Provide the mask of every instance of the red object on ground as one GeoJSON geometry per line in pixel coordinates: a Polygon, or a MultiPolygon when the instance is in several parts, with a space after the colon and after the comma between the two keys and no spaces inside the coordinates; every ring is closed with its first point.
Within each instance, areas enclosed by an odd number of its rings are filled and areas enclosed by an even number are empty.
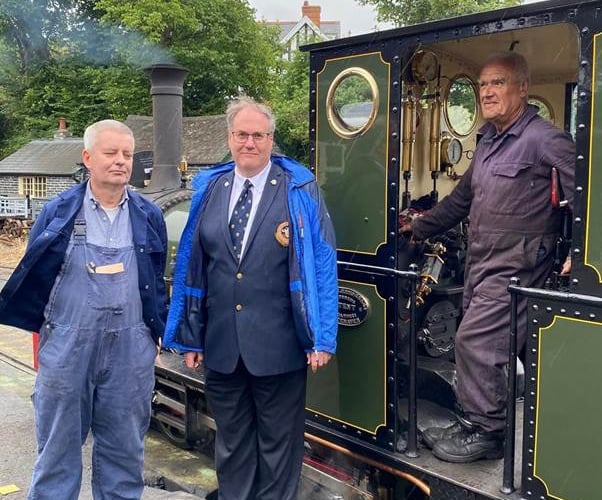
{"type": "Polygon", "coordinates": [[[36,331],[32,333],[33,355],[33,366],[36,371],[38,370],[38,353],[39,339],[39,335],[36,331]]]}

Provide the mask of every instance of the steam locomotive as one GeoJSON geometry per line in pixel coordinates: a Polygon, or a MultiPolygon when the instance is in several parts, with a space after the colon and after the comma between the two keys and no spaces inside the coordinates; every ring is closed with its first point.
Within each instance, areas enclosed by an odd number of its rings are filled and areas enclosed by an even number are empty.
{"type": "MultiPolygon", "coordinates": [[[[597,430],[602,404],[598,385],[602,377],[602,231],[602,139],[602,6],[599,1],[554,0],[310,45],[310,92],[309,99],[311,167],[318,177],[336,229],[339,266],[339,347],[336,358],[323,371],[307,376],[306,451],[301,499],[595,499],[602,495],[597,476],[602,469],[602,443],[597,430]],[[522,288],[516,280],[508,285],[514,305],[520,296],[528,301],[527,346],[521,354],[513,341],[509,369],[509,403],[505,459],[466,465],[442,463],[420,444],[420,430],[450,421],[454,403],[454,335],[460,320],[466,228],[462,225],[437,238],[416,245],[398,233],[399,222],[409,220],[448,194],[468,167],[476,145],[476,132],[481,124],[476,80],[481,63],[495,50],[516,50],[526,57],[531,70],[530,98],[543,116],[571,133],[577,145],[574,212],[567,212],[564,236],[558,243],[559,263],[570,248],[573,266],[569,280],[553,274],[543,289],[522,288]]],[[[184,69],[162,66],[151,69],[155,123],[155,162],[149,192],[164,208],[170,236],[175,248],[186,215],[189,192],[181,187],[177,168],[162,168],[179,162],[178,139],[184,69]],[[167,160],[158,154],[162,144],[169,153],[167,160]]],[[[168,437],[180,445],[210,449],[215,425],[205,400],[203,375],[184,368],[178,355],[164,351],[157,363],[153,418],[168,437]]],[[[516,339],[515,308],[509,338],[516,339]]]]}

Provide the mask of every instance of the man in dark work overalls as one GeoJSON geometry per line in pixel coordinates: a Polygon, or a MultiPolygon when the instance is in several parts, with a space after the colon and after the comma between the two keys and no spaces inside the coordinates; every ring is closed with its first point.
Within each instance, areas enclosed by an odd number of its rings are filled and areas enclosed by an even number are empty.
{"type": "MultiPolygon", "coordinates": [[[[424,441],[439,459],[454,462],[470,462],[481,458],[502,458],[507,385],[504,367],[508,362],[510,298],[507,288],[512,277],[518,277],[523,287],[542,287],[552,268],[555,245],[561,226],[561,212],[549,199],[553,167],[557,170],[565,197],[571,206],[574,183],[575,148],[570,136],[539,116],[537,108],[528,104],[529,71],[524,57],[514,52],[503,52],[491,55],[482,68],[479,80],[480,103],[483,117],[489,122],[478,132],[481,136],[469,169],[453,191],[431,210],[411,223],[411,229],[417,238],[423,239],[453,227],[466,217],[470,218],[463,303],[464,315],[456,335],[457,397],[463,415],[451,428],[427,428],[423,434],[424,441]]],[[[525,343],[526,304],[519,305],[519,346],[525,343]]],[[[571,270],[568,259],[562,272],[566,274],[571,270]]]]}
{"type": "Polygon", "coordinates": [[[157,342],[164,329],[166,302],[163,274],[166,257],[166,231],[161,211],[156,205],[126,187],[132,171],[134,140],[131,130],[120,121],[104,120],[91,125],[84,133],[83,161],[89,172],[89,181],[73,187],[47,203],[32,228],[26,254],[0,294],[0,322],[40,333],[39,366],[33,397],[38,454],[33,473],[28,499],[76,500],[79,495],[82,473],[82,447],[90,430],[94,438],[92,457],[92,491],[95,499],[137,499],[142,495],[144,434],[149,426],[157,342]]]}

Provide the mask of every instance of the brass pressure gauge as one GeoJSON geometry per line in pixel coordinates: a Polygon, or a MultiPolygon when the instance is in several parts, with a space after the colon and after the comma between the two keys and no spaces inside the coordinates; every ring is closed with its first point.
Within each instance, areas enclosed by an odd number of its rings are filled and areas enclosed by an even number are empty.
{"type": "Polygon", "coordinates": [[[442,140],[441,145],[441,162],[443,167],[452,166],[458,164],[461,158],[463,152],[463,148],[461,142],[456,138],[447,136],[442,140]]]}
{"type": "Polygon", "coordinates": [[[431,51],[422,49],[415,52],[412,58],[411,63],[412,80],[415,82],[423,85],[429,82],[436,80],[439,74],[439,62],[435,53],[431,51]]]}

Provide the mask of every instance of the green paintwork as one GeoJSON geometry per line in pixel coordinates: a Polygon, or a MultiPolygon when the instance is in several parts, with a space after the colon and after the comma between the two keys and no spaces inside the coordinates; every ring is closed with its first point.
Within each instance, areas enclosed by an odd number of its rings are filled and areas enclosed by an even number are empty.
{"type": "Polygon", "coordinates": [[[539,344],[538,407],[536,426],[536,438],[534,474],[544,482],[552,498],[583,500],[594,498],[593,493],[600,490],[599,485],[602,460],[602,435],[599,431],[602,402],[600,395],[600,382],[602,378],[602,365],[599,360],[602,349],[602,324],[556,316],[551,326],[540,331],[539,344]]]}
{"type": "Polygon", "coordinates": [[[179,203],[165,212],[164,216],[167,227],[168,239],[168,255],[166,272],[166,276],[170,278],[175,258],[175,252],[179,243],[181,235],[186,223],[190,206],[190,199],[179,203]]]}
{"type": "Polygon", "coordinates": [[[316,163],[318,178],[335,228],[338,249],[375,254],[378,247],[386,241],[386,211],[387,117],[389,86],[389,65],[382,60],[379,53],[374,53],[327,61],[324,68],[317,76],[317,142],[316,163]],[[342,138],[334,132],[326,117],[326,100],[330,85],[340,72],[353,66],[362,68],[370,72],[375,79],[379,90],[379,103],[376,119],[371,128],[361,135],[354,138],[342,138]]]}
{"type": "Polygon", "coordinates": [[[586,236],[586,251],[585,262],[596,269],[601,282],[602,280],[602,232],[600,228],[602,224],[602,32],[594,36],[593,77],[591,86],[593,97],[591,140],[590,187],[588,192],[589,202],[586,236]]]}
{"type": "Polygon", "coordinates": [[[339,326],[337,354],[328,365],[314,374],[309,370],[308,375],[307,409],[311,412],[320,414],[374,434],[379,426],[385,425],[385,356],[386,350],[385,327],[385,300],[379,296],[373,286],[347,282],[340,280],[340,286],[349,287],[363,295],[370,303],[370,312],[365,322],[358,326],[350,327],[339,326]]]}

